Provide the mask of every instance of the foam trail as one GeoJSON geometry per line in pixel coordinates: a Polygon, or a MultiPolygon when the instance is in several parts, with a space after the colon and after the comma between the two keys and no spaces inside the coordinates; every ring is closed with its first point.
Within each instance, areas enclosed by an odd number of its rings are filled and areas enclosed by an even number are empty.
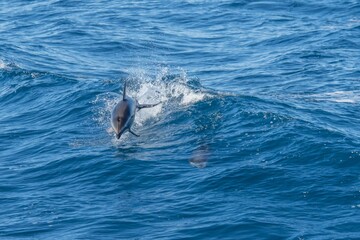
{"type": "Polygon", "coordinates": [[[319,101],[328,101],[340,103],[354,103],[352,104],[359,102],[360,98],[358,93],[351,91],[337,91],[333,92],[330,92],[319,94],[310,95],[316,100],[319,101]]]}

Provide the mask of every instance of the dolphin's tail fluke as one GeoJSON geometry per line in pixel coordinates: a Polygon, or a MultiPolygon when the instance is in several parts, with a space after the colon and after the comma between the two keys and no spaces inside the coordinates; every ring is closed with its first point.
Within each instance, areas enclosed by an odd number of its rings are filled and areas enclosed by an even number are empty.
{"type": "Polygon", "coordinates": [[[125,100],[126,96],[126,86],[127,82],[125,80],[123,91],[123,100],[125,100]]]}

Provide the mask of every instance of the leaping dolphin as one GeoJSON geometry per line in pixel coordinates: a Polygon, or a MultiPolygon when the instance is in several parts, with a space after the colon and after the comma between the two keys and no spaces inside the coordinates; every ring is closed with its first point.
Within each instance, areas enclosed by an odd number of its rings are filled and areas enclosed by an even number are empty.
{"type": "Polygon", "coordinates": [[[129,132],[138,137],[139,137],[139,135],[133,132],[131,128],[135,118],[135,114],[137,110],[139,110],[143,108],[148,108],[153,107],[161,103],[161,102],[154,104],[139,104],[136,99],[134,99],[126,95],[126,81],[124,85],[122,100],[114,107],[114,108],[111,115],[111,124],[116,134],[116,138],[119,139],[124,132],[128,130],[129,132]]]}

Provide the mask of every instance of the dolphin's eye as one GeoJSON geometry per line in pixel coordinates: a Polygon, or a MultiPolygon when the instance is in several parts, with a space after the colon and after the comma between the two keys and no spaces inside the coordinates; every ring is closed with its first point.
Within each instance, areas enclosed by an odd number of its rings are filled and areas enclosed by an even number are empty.
{"type": "Polygon", "coordinates": [[[117,119],[118,123],[121,119],[119,116],[117,119]]]}

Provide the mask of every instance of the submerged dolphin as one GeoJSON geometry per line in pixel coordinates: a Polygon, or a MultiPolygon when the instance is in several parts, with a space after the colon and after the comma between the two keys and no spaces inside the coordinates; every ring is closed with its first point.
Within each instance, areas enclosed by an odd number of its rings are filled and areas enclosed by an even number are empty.
{"type": "Polygon", "coordinates": [[[153,107],[161,103],[161,102],[154,104],[139,104],[136,99],[135,101],[132,97],[126,96],[126,83],[125,81],[122,100],[115,106],[112,112],[111,117],[111,124],[116,134],[116,138],[119,139],[124,132],[128,130],[129,132],[138,137],[139,137],[139,135],[133,132],[131,128],[135,118],[135,114],[137,110],[139,110],[143,108],[148,108],[153,107]]]}

